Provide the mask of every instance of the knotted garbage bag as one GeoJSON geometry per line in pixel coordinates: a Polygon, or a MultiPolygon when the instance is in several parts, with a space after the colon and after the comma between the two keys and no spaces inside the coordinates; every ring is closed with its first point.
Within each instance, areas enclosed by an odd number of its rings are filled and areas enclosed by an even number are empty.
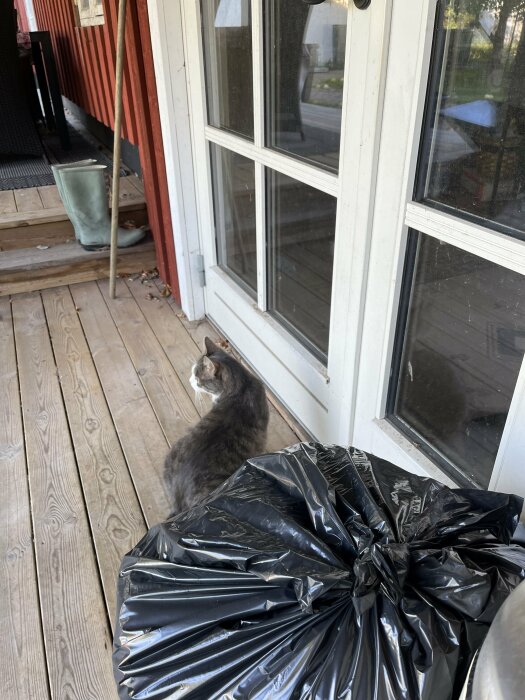
{"type": "Polygon", "coordinates": [[[223,700],[447,700],[457,698],[471,662],[501,604],[525,576],[525,547],[510,543],[524,502],[517,496],[471,489],[451,489],[430,478],[421,478],[356,449],[304,442],[277,453],[250,459],[204,503],[153,528],[123,560],[118,583],[118,619],[115,633],[114,670],[121,698],[149,699],[223,700]]]}

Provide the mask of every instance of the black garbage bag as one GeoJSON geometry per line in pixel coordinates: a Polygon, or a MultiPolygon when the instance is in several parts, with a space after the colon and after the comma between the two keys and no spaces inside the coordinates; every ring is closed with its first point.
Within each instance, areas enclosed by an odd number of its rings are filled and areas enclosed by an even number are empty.
{"type": "Polygon", "coordinates": [[[474,490],[448,488],[431,479],[418,477],[356,449],[302,443],[277,453],[248,460],[208,501],[153,528],[123,561],[119,579],[114,668],[121,698],[151,699],[350,700],[447,700],[457,697],[471,661],[500,605],[525,576],[525,548],[510,542],[524,502],[517,496],[474,490]]]}

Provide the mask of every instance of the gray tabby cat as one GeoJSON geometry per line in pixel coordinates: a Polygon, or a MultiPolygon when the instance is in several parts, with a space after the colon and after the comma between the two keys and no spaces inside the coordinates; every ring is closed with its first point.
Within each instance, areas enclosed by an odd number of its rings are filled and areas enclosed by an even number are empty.
{"type": "Polygon", "coordinates": [[[190,432],[174,444],[165,461],[164,475],[177,513],[187,509],[201,501],[212,491],[223,483],[246,459],[264,452],[269,414],[264,385],[243,367],[236,359],[216,346],[209,338],[205,338],[206,352],[194,366],[190,380],[195,391],[203,391],[212,395],[214,403],[211,409],[190,432]]]}

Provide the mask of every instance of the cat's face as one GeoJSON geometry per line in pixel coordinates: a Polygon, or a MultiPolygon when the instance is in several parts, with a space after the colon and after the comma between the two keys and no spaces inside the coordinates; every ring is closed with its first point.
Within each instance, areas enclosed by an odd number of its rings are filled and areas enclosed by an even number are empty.
{"type": "Polygon", "coordinates": [[[207,336],[205,339],[205,353],[192,368],[192,373],[190,377],[190,382],[193,388],[197,392],[205,392],[210,394],[216,401],[224,390],[224,372],[220,360],[223,351],[213,343],[207,336]]]}

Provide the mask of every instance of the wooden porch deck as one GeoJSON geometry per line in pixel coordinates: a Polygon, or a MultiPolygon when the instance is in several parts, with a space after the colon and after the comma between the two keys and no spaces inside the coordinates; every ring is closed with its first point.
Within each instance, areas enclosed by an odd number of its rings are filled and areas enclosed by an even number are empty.
{"type": "MultiPolygon", "coordinates": [[[[187,379],[205,334],[218,338],[208,323],[190,324],[173,301],[163,298],[157,280],[118,280],[117,300],[108,299],[107,284],[94,281],[0,298],[0,391],[3,397],[0,418],[0,476],[3,495],[0,516],[2,547],[2,594],[0,598],[1,642],[0,686],[6,699],[113,700],[117,697],[111,668],[112,626],[114,621],[116,575],[121,558],[139,539],[148,528],[168,515],[169,505],[162,478],[162,465],[169,446],[210,407],[205,398],[196,399],[187,379]]],[[[272,404],[268,448],[274,450],[302,439],[283,417],[282,409],[272,404]]]]}

